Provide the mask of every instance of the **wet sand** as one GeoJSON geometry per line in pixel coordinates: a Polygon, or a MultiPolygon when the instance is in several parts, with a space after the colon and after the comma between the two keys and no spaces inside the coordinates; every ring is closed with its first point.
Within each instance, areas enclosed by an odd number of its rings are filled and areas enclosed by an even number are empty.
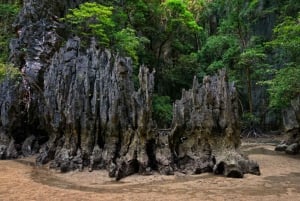
{"type": "Polygon", "coordinates": [[[116,201],[123,200],[138,201],[179,200],[190,201],[203,200],[222,201],[233,200],[240,201],[253,200],[279,201],[283,200],[296,201],[300,200],[300,156],[288,156],[282,153],[274,152],[274,145],[266,142],[260,143],[250,141],[243,143],[243,150],[249,155],[251,159],[256,160],[260,165],[262,175],[258,176],[246,174],[244,179],[235,179],[207,174],[188,176],[178,173],[173,176],[164,176],[158,175],[144,176],[134,175],[117,182],[107,176],[107,172],[103,171],[95,171],[90,173],[85,170],[84,172],[73,172],[61,174],[54,171],[50,171],[45,167],[34,167],[29,159],[23,160],[0,161],[0,200],[7,201],[40,200],[44,201],[49,200],[70,200],[74,201],[89,200],[112,200],[116,201]]]}

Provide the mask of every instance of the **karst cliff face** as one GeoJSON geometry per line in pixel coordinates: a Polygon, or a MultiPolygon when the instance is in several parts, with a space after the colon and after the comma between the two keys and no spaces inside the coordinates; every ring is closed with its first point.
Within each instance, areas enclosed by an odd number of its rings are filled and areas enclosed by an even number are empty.
{"type": "Polygon", "coordinates": [[[63,16],[67,9],[78,5],[81,1],[72,1],[68,3],[65,1],[59,1],[53,0],[49,1],[29,0],[24,0],[22,8],[13,26],[15,28],[16,38],[11,41],[10,46],[11,53],[10,60],[14,65],[20,71],[20,75],[14,79],[5,80],[1,85],[0,91],[1,97],[1,134],[2,144],[7,147],[6,155],[1,156],[7,158],[14,158],[20,155],[26,155],[37,152],[39,146],[49,139],[47,128],[47,123],[44,117],[44,99],[43,95],[44,87],[44,72],[48,70],[54,53],[59,49],[63,40],[62,35],[64,27],[57,20],[63,16]],[[33,149],[27,148],[34,144],[33,149]],[[26,140],[28,138],[31,140],[26,140]]]}
{"type": "Polygon", "coordinates": [[[107,169],[110,176],[119,179],[134,173],[149,174],[155,171],[165,174],[172,174],[177,171],[189,174],[198,174],[204,172],[212,172],[232,177],[243,177],[243,173],[250,173],[259,174],[259,168],[257,164],[247,159],[238,152],[240,141],[240,131],[238,123],[238,107],[236,93],[234,86],[228,83],[225,71],[220,71],[219,75],[204,78],[202,85],[195,78],[192,89],[182,92],[182,99],[174,103],[172,128],[168,132],[157,129],[152,121],[152,99],[155,71],[142,66],[139,70],[139,89],[134,89],[131,60],[97,46],[97,41],[92,39],[88,47],[83,48],[79,37],[70,37],[64,39],[64,26],[56,19],[63,16],[67,9],[79,5],[80,1],[67,4],[59,2],[37,1],[24,1],[24,6],[15,25],[18,35],[11,43],[11,60],[16,68],[20,69],[20,74],[17,78],[5,80],[0,87],[1,122],[0,143],[0,159],[8,159],[37,154],[37,164],[44,164],[49,163],[51,168],[59,169],[64,172],[76,169],[89,168],[90,171],[97,169],[107,169]]]}
{"type": "Polygon", "coordinates": [[[114,176],[117,166],[123,162],[133,163],[134,172],[140,169],[146,169],[150,162],[148,158],[146,147],[152,135],[151,106],[151,100],[154,84],[154,72],[150,73],[147,68],[141,66],[139,75],[140,87],[136,92],[133,85],[130,59],[122,58],[106,50],[97,49],[95,42],[84,52],[80,52],[80,39],[70,39],[54,56],[48,70],[45,74],[44,81],[45,116],[49,129],[49,135],[50,139],[37,160],[40,163],[45,163],[54,158],[55,160],[51,162],[52,167],[59,168],[63,171],[89,165],[91,169],[98,168],[109,168],[110,174],[114,176]]]}

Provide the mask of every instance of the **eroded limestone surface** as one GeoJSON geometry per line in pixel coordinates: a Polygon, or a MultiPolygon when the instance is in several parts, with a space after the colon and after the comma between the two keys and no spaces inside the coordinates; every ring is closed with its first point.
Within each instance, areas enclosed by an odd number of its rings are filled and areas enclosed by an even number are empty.
{"type": "Polygon", "coordinates": [[[156,170],[163,174],[173,174],[175,170],[187,174],[198,174],[204,172],[212,172],[232,177],[243,177],[244,173],[259,174],[259,166],[239,153],[240,135],[237,98],[234,86],[228,83],[225,71],[220,71],[219,75],[206,77],[201,85],[195,78],[192,89],[182,92],[182,98],[174,103],[173,120],[170,130],[162,131],[154,127],[152,120],[152,97],[155,71],[142,66],[139,70],[139,90],[134,89],[131,60],[98,46],[96,41],[92,40],[84,49],[78,37],[67,37],[64,32],[65,27],[57,19],[63,17],[67,9],[77,6],[81,1],[64,2],[25,0],[24,5],[14,26],[18,35],[11,43],[11,61],[20,71],[20,75],[13,79],[6,79],[0,86],[1,121],[0,126],[0,159],[9,159],[37,154],[37,164],[44,164],[50,162],[50,167],[58,169],[62,172],[88,167],[90,171],[97,169],[106,169],[111,177],[115,177],[117,180],[134,173],[149,174],[156,170]]]}

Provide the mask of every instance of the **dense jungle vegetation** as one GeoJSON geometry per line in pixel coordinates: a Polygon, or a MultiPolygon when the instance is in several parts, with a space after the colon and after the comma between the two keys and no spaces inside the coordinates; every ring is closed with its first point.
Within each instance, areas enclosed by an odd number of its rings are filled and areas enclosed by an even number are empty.
{"type": "MultiPolygon", "coordinates": [[[[132,58],[135,72],[137,72],[139,65],[143,64],[156,70],[156,86],[153,104],[155,118],[161,127],[170,125],[172,115],[172,102],[181,96],[181,90],[190,88],[194,75],[201,79],[206,75],[215,74],[220,68],[226,68],[229,75],[229,79],[234,82],[239,93],[243,122],[259,124],[262,128],[265,124],[277,124],[279,110],[289,105],[291,99],[300,94],[300,1],[296,0],[174,0],[113,0],[109,1],[95,0],[82,4],[77,8],[70,10],[60,20],[70,32],[65,38],[74,34],[79,36],[83,42],[83,46],[89,43],[91,37],[95,37],[100,46],[109,48],[121,54],[132,58]]],[[[1,1],[0,8],[0,77],[4,78],[11,67],[9,63],[9,42],[15,35],[12,25],[18,12],[22,7],[23,2],[19,0],[1,1]]]]}

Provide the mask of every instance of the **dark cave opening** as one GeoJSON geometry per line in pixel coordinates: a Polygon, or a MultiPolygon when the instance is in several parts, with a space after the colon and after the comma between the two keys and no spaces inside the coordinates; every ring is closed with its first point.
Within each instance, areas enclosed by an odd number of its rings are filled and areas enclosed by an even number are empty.
{"type": "Polygon", "coordinates": [[[149,140],[146,144],[146,152],[149,159],[149,163],[148,165],[152,170],[156,170],[158,169],[157,164],[156,158],[155,155],[155,148],[156,144],[155,139],[153,139],[149,140]]]}

